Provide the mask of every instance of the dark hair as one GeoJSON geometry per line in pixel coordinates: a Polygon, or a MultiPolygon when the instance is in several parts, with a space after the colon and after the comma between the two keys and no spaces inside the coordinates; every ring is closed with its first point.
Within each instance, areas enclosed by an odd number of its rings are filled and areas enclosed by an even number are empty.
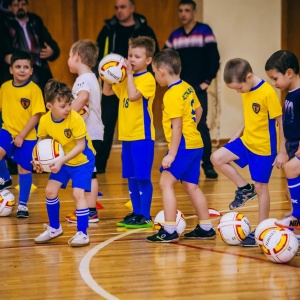
{"type": "Polygon", "coordinates": [[[80,40],[73,44],[71,48],[72,53],[74,56],[77,52],[81,59],[81,62],[91,68],[96,65],[97,60],[98,56],[98,48],[96,44],[90,40],[86,39],[82,40],[80,40]]]}
{"type": "Polygon", "coordinates": [[[295,74],[299,74],[299,63],[297,57],[291,52],[287,50],[279,50],[271,55],[271,56],[267,61],[265,65],[265,71],[272,70],[270,69],[275,69],[279,72],[283,74],[285,74],[288,69],[292,69],[293,70],[295,74]]]}
{"type": "Polygon", "coordinates": [[[167,70],[169,74],[174,75],[179,75],[181,71],[181,61],[178,52],[170,48],[168,48],[161,51],[154,56],[153,60],[153,64],[156,68],[163,67],[167,70]]]}
{"type": "Polygon", "coordinates": [[[196,3],[192,0],[180,0],[178,6],[183,5],[191,5],[194,11],[196,8],[196,3]]]}
{"type": "Polygon", "coordinates": [[[140,36],[138,37],[129,39],[129,47],[134,48],[140,47],[141,48],[145,48],[146,50],[146,56],[149,57],[153,57],[155,50],[155,42],[153,38],[145,36],[140,36]]]}
{"type": "Polygon", "coordinates": [[[50,79],[47,83],[44,90],[45,99],[45,103],[52,103],[56,100],[60,102],[65,101],[63,102],[70,103],[73,99],[73,97],[72,92],[66,84],[62,82],[58,81],[54,79],[50,79]]]}
{"type": "Polygon", "coordinates": [[[244,59],[240,58],[236,58],[228,61],[225,66],[224,71],[223,77],[226,84],[230,84],[234,81],[240,82],[246,82],[246,79],[248,74],[253,72],[251,67],[248,61],[244,59]]]}
{"type": "Polygon", "coordinates": [[[19,51],[14,52],[11,57],[10,64],[11,68],[12,67],[15,61],[18,60],[28,60],[30,63],[31,67],[33,66],[32,61],[32,59],[30,53],[23,51],[19,50],[19,51]]]}
{"type": "MultiPolygon", "coordinates": [[[[16,1],[14,0],[7,0],[7,6],[11,6],[13,1],[16,1]]],[[[18,0],[18,2],[25,1],[28,5],[28,0],[18,0]]]]}

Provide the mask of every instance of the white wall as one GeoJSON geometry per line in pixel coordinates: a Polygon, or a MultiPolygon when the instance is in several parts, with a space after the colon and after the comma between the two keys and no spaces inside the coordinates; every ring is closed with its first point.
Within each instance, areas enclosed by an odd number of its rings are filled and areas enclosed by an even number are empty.
{"type": "MultiPolygon", "coordinates": [[[[246,59],[250,62],[254,72],[263,79],[268,80],[264,70],[264,66],[266,61],[272,53],[280,49],[281,43],[281,0],[203,0],[203,22],[209,24],[213,30],[217,40],[221,58],[221,65],[219,73],[217,86],[219,91],[218,98],[220,105],[219,134],[216,128],[216,118],[214,107],[209,107],[209,115],[208,122],[211,128],[212,139],[229,139],[243,123],[243,115],[240,95],[234,91],[227,88],[222,80],[224,66],[227,61],[232,58],[239,57],[246,59]]],[[[211,105],[215,105],[213,101],[211,105]]]]}

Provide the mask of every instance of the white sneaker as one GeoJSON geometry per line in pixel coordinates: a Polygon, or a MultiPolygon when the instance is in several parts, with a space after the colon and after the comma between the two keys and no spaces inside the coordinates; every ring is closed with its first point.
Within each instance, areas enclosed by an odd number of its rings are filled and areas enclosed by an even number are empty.
{"type": "Polygon", "coordinates": [[[44,224],[44,226],[46,230],[36,238],[34,239],[35,243],[41,244],[46,243],[55,238],[62,235],[63,233],[62,227],[61,226],[57,229],[51,227],[46,224],[44,224]]]}
{"type": "Polygon", "coordinates": [[[287,228],[292,229],[290,228],[296,229],[300,229],[300,220],[291,215],[292,216],[289,216],[280,220],[275,221],[275,225],[283,228],[287,228]]]}
{"type": "Polygon", "coordinates": [[[76,233],[76,235],[71,238],[68,242],[68,244],[72,247],[79,247],[88,246],[90,242],[89,240],[89,236],[81,231],[80,231],[76,233]]]}

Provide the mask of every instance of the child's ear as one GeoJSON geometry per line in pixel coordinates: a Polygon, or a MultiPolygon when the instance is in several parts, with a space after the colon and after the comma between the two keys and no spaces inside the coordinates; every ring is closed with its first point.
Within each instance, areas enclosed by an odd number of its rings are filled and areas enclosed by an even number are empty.
{"type": "Polygon", "coordinates": [[[146,60],[146,62],[147,66],[151,64],[152,60],[152,57],[148,57],[146,60]]]}
{"type": "Polygon", "coordinates": [[[51,103],[47,102],[49,103],[46,103],[46,108],[49,110],[51,110],[52,106],[51,103]]]}
{"type": "Polygon", "coordinates": [[[253,73],[248,73],[246,77],[246,81],[249,80],[251,80],[253,76],[253,73]]]}
{"type": "Polygon", "coordinates": [[[285,75],[289,76],[287,77],[290,78],[294,75],[294,71],[290,68],[289,67],[286,71],[285,75]]]}

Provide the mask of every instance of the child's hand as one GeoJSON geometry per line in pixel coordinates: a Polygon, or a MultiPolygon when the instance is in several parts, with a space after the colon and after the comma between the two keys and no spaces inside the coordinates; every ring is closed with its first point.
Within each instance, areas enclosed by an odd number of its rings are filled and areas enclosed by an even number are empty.
{"type": "Polygon", "coordinates": [[[162,163],[162,167],[165,169],[170,168],[173,161],[174,161],[175,158],[176,157],[170,154],[168,154],[163,158],[162,163]]]}
{"type": "Polygon", "coordinates": [[[127,61],[129,60],[125,58],[124,60],[124,64],[126,69],[126,73],[127,75],[132,74],[132,67],[129,61],[127,61]]]}
{"type": "Polygon", "coordinates": [[[59,172],[59,171],[61,168],[63,164],[63,163],[62,164],[60,160],[57,161],[51,165],[49,165],[50,168],[52,173],[56,173],[59,172]]]}
{"type": "Polygon", "coordinates": [[[18,135],[14,138],[13,142],[15,146],[20,147],[21,147],[24,141],[24,137],[23,139],[20,135],[18,135]]]}
{"type": "Polygon", "coordinates": [[[276,166],[278,169],[283,168],[284,168],[284,166],[287,161],[287,157],[286,153],[280,152],[279,152],[276,157],[272,165],[272,166],[276,166]]]}
{"type": "Polygon", "coordinates": [[[34,161],[31,161],[31,163],[33,167],[33,168],[36,172],[37,173],[42,173],[43,171],[42,166],[34,163],[34,161]]]}

